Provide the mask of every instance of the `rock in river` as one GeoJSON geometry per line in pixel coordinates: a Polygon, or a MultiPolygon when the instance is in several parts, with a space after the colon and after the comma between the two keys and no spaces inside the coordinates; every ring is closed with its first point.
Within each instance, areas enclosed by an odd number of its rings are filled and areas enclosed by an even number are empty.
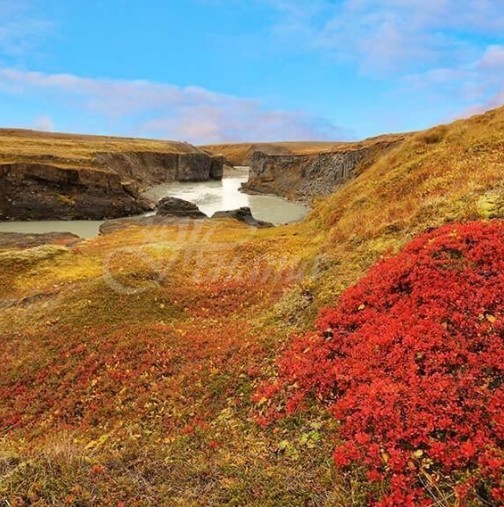
{"type": "Polygon", "coordinates": [[[241,221],[251,226],[262,228],[272,227],[275,226],[271,223],[262,221],[257,219],[253,216],[250,207],[242,207],[235,210],[224,211],[220,211],[213,214],[212,218],[230,218],[241,221]]]}
{"type": "Polygon", "coordinates": [[[202,213],[196,205],[190,202],[174,197],[169,196],[160,200],[157,205],[157,214],[164,216],[184,217],[191,218],[209,218],[203,213],[202,213]]]}

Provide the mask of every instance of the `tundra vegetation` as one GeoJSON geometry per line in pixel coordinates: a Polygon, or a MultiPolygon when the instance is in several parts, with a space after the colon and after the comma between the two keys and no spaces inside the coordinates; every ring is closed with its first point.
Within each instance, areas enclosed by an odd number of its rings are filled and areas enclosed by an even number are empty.
{"type": "Polygon", "coordinates": [[[497,506],[503,503],[503,310],[502,287],[504,196],[504,108],[413,135],[327,199],[317,202],[305,222],[275,228],[255,229],[232,220],[204,221],[181,225],[134,227],[73,245],[46,245],[20,251],[10,247],[0,253],[0,361],[0,501],[7,506],[293,506],[497,506]]]}

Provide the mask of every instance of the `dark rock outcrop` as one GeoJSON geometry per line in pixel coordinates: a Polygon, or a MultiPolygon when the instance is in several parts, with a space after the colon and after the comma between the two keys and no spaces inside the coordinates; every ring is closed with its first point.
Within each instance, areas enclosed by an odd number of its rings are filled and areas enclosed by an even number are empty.
{"type": "Polygon", "coordinates": [[[205,214],[200,211],[197,205],[179,198],[167,196],[159,201],[156,207],[158,215],[196,219],[201,218],[208,218],[205,214]]]}
{"type": "Polygon", "coordinates": [[[59,220],[86,219],[100,219],[139,214],[151,209],[153,205],[139,195],[137,187],[131,182],[123,182],[116,172],[92,168],[74,168],[38,163],[0,163],[0,220],[37,220],[52,219],[59,220]]]}
{"type": "Polygon", "coordinates": [[[224,175],[224,168],[225,162],[223,156],[212,156],[211,158],[210,179],[215,180],[221,180],[224,175]]]}
{"type": "Polygon", "coordinates": [[[100,227],[100,234],[108,234],[134,226],[161,226],[178,224],[190,224],[195,220],[208,218],[195,204],[175,197],[168,196],[160,200],[156,207],[157,214],[153,215],[134,217],[128,217],[105,221],[100,227]]]}
{"type": "Polygon", "coordinates": [[[214,156],[196,150],[191,153],[168,153],[144,151],[99,153],[96,157],[97,162],[113,170],[126,179],[131,179],[146,187],[167,182],[179,181],[184,182],[207,181],[213,179],[222,179],[224,161],[222,157],[214,156]]]}
{"type": "MultiPolygon", "coordinates": [[[[204,219],[208,218],[205,214],[200,211],[196,205],[178,198],[170,197],[166,197],[159,202],[158,214],[154,215],[138,217],[129,217],[110,220],[105,221],[100,227],[100,235],[110,234],[134,226],[144,227],[151,226],[181,225],[194,223],[194,219],[204,219]]],[[[236,210],[215,212],[211,219],[220,219],[227,218],[240,221],[254,227],[261,228],[273,227],[273,224],[259,220],[253,217],[250,208],[243,207],[236,210]]]]}
{"type": "Polygon", "coordinates": [[[212,215],[212,219],[229,218],[241,221],[251,226],[261,228],[266,228],[275,226],[271,223],[262,221],[257,219],[253,216],[250,207],[242,207],[236,210],[222,211],[217,212],[212,215]]]}
{"type": "Polygon", "coordinates": [[[96,160],[99,165],[109,168],[121,176],[124,180],[132,180],[144,186],[149,186],[172,181],[176,181],[178,173],[179,157],[180,155],[176,153],[164,153],[145,151],[125,151],[123,152],[102,152],[96,154],[96,160]]]}
{"type": "Polygon", "coordinates": [[[251,193],[268,193],[282,196],[291,199],[309,202],[313,197],[323,197],[333,193],[338,186],[354,178],[362,171],[373,164],[378,158],[397,146],[405,139],[402,135],[381,140],[364,142],[360,144],[349,145],[336,151],[332,151],[308,154],[273,155],[257,151],[251,156],[251,164],[248,182],[242,185],[242,190],[251,193]]]}
{"type": "Polygon", "coordinates": [[[212,162],[212,158],[203,153],[192,153],[190,154],[186,154],[179,156],[178,166],[177,170],[176,181],[186,182],[195,181],[208,181],[210,177],[212,162]]]}
{"type": "Polygon", "coordinates": [[[205,181],[222,178],[223,159],[185,143],[167,141],[59,134],[0,130],[0,220],[42,220],[103,219],[139,215],[155,206],[142,195],[153,185],[175,181],[205,181]]]}

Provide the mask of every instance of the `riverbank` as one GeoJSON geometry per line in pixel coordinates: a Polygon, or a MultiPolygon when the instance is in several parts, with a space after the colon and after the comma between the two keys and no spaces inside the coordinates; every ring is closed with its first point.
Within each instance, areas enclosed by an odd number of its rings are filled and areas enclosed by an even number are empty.
{"type": "MultiPolygon", "coordinates": [[[[219,181],[197,182],[176,182],[153,186],[143,195],[154,203],[167,196],[177,197],[196,204],[206,216],[212,216],[215,212],[237,209],[243,207],[249,207],[257,219],[277,225],[295,222],[303,219],[309,211],[307,207],[274,195],[251,195],[240,191],[241,185],[248,180],[248,169],[237,169],[232,173],[228,172],[228,176],[219,181]]],[[[46,220],[44,221],[10,221],[0,222],[0,233],[7,232],[24,233],[28,234],[54,232],[69,232],[77,235],[85,239],[98,236],[100,227],[105,222],[101,220],[70,221],[62,220],[46,220]]],[[[149,213],[137,216],[149,216],[149,213]]]]}
{"type": "Polygon", "coordinates": [[[153,204],[144,198],[141,193],[154,185],[175,181],[197,181],[220,180],[223,175],[223,157],[210,154],[187,143],[166,141],[52,133],[10,129],[0,129],[0,220],[98,220],[138,215],[153,208],[153,204]]]}

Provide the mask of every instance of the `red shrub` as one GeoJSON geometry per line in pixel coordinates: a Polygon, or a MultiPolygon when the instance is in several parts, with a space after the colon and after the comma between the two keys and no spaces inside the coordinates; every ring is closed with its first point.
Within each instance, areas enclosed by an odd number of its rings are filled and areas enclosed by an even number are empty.
{"type": "Polygon", "coordinates": [[[369,498],[369,504],[384,506],[431,505],[443,495],[458,494],[460,506],[474,500],[479,505],[504,505],[504,222],[494,222],[447,226],[415,239],[401,254],[377,264],[360,283],[346,291],[337,307],[321,312],[317,332],[295,340],[279,361],[279,380],[257,392],[256,398],[265,408],[265,418],[271,420],[282,406],[284,414],[296,411],[312,396],[324,403],[339,422],[341,443],[333,452],[336,466],[365,465],[370,483],[380,481],[386,492],[379,498],[369,498]]]}

